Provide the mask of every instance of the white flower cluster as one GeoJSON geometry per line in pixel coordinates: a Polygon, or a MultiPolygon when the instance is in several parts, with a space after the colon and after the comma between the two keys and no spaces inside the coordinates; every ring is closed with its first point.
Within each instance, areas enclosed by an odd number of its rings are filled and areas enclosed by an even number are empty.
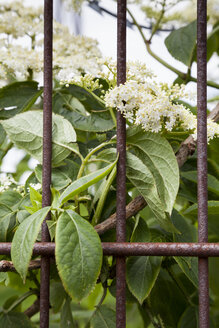
{"type": "MultiPolygon", "coordinates": [[[[29,7],[24,6],[23,1],[19,0],[12,3],[4,3],[0,4],[0,44],[1,48],[0,59],[0,79],[7,78],[7,74],[20,78],[26,79],[33,73],[43,71],[43,12],[41,7],[37,8],[29,7]],[[26,37],[26,42],[23,42],[23,37],[26,37]],[[26,48],[22,45],[26,43],[26,48]]],[[[97,41],[88,37],[80,36],[75,36],[69,33],[68,28],[54,21],[53,56],[54,74],[56,78],[60,80],[64,77],[68,79],[85,72],[95,74],[99,70],[99,66],[96,60],[101,54],[97,46],[97,41]]]]}
{"type": "Polygon", "coordinates": [[[15,38],[21,37],[27,35],[31,36],[36,34],[43,33],[43,24],[42,26],[43,18],[43,7],[28,7],[23,5],[23,1],[18,0],[16,1],[1,1],[0,8],[0,32],[11,36],[15,38]]]}
{"type": "MultiPolygon", "coordinates": [[[[30,187],[37,191],[41,190],[42,188],[42,187],[41,183],[35,183],[37,184],[30,183],[29,186],[30,187]]],[[[30,189],[31,188],[28,188],[28,192],[30,189]]]]}
{"type": "Polygon", "coordinates": [[[2,176],[1,174],[0,179],[0,193],[4,192],[10,189],[19,193],[22,195],[24,194],[24,186],[22,185],[17,184],[17,183],[12,177],[5,175],[7,176],[2,176]]]}
{"type": "Polygon", "coordinates": [[[8,176],[1,176],[0,179],[0,192],[3,192],[9,189],[11,185],[15,183],[14,179],[8,176]]]}
{"type": "MultiPolygon", "coordinates": [[[[84,75],[80,74],[81,75],[74,75],[74,72],[71,72],[72,76],[71,78],[66,77],[60,81],[61,84],[67,86],[70,84],[75,84],[91,90],[92,91],[98,88],[101,89],[103,85],[100,83],[100,79],[105,80],[108,84],[110,88],[114,88],[117,83],[117,63],[110,58],[111,57],[101,58],[100,56],[95,58],[96,62],[96,66],[94,68],[93,73],[89,73],[84,75]]],[[[138,82],[146,81],[149,77],[151,78],[155,76],[152,71],[146,67],[146,65],[138,61],[134,62],[130,60],[127,64],[127,80],[134,80],[138,82]]]]}
{"type": "Polygon", "coordinates": [[[84,1],[85,3],[85,0],[84,0],[63,0],[69,8],[74,7],[72,8],[76,11],[74,12],[79,12],[84,1]]]}
{"type": "Polygon", "coordinates": [[[54,68],[57,69],[58,74],[57,75],[58,80],[63,80],[67,83],[76,77],[81,75],[81,73],[86,73],[96,75],[100,68],[96,58],[102,57],[99,49],[97,41],[91,38],[83,36],[75,36],[69,33],[68,28],[58,23],[54,23],[54,28],[55,30],[54,35],[53,58],[54,68]]]}
{"type": "MultiPolygon", "coordinates": [[[[110,90],[105,96],[106,106],[120,110],[123,115],[134,124],[141,125],[144,130],[154,132],[156,133],[165,130],[170,131],[174,130],[178,131],[182,130],[192,132],[194,138],[197,139],[197,120],[195,115],[191,111],[181,104],[178,104],[176,100],[180,97],[184,98],[189,96],[184,86],[174,85],[168,88],[167,85],[158,84],[150,79],[146,81],[141,82],[133,80],[129,80],[123,85],[121,85],[110,90]]],[[[208,120],[208,141],[215,136],[219,136],[219,125],[211,120],[208,120]]]]}

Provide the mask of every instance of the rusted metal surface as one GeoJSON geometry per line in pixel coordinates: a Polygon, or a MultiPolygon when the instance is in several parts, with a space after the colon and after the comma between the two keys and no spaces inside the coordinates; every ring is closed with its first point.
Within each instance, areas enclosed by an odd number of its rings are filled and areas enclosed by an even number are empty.
{"type": "MultiPolygon", "coordinates": [[[[197,5],[197,115],[198,119],[197,136],[197,160],[198,182],[198,241],[201,243],[208,242],[208,206],[207,202],[208,198],[207,185],[207,0],[198,0],[197,5]]],[[[199,328],[205,328],[209,327],[209,290],[208,267],[208,258],[199,258],[199,328]]]]}
{"type": "MultiPolygon", "coordinates": [[[[42,185],[42,205],[43,207],[51,205],[51,193],[50,189],[51,183],[51,170],[52,148],[52,55],[53,33],[53,0],[44,0],[44,92],[43,115],[43,162],[42,185]]],[[[41,273],[40,296],[40,328],[49,328],[49,297],[50,263],[50,259],[46,256],[42,256],[41,261],[41,273]]],[[[47,219],[51,218],[49,213],[42,225],[42,242],[46,242],[50,241],[50,237],[48,228],[46,222],[47,219]]]]}
{"type": "MultiPolygon", "coordinates": [[[[119,111],[117,113],[117,151],[119,154],[119,158],[117,166],[117,207],[116,214],[117,218],[116,227],[116,242],[124,242],[126,239],[126,121],[119,111]]],[[[126,0],[118,0],[117,5],[117,85],[125,83],[126,79],[126,0]]],[[[116,266],[116,328],[126,328],[126,294],[125,296],[126,288],[126,275],[125,258],[117,257],[116,266]]]]}
{"type": "MultiPolygon", "coordinates": [[[[219,257],[219,243],[167,243],[169,242],[161,243],[132,243],[124,242],[120,243],[114,242],[102,242],[103,255],[126,256],[179,256],[200,257],[204,258],[211,257],[219,257]]],[[[35,243],[33,250],[33,255],[41,255],[54,256],[55,250],[55,243],[51,242],[45,242],[43,243],[35,243]]],[[[0,255],[10,255],[11,247],[11,243],[0,243],[0,255]]]]}

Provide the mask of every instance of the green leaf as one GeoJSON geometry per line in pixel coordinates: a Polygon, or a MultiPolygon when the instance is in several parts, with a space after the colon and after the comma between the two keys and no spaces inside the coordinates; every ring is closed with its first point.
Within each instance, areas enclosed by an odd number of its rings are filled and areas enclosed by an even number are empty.
{"type": "Polygon", "coordinates": [[[30,193],[30,200],[33,206],[33,207],[37,207],[38,209],[42,208],[42,195],[36,190],[32,187],[31,186],[29,187],[30,193]]]}
{"type": "Polygon", "coordinates": [[[11,217],[14,213],[11,209],[11,208],[6,205],[0,203],[0,241],[2,242],[6,241],[7,232],[10,222],[11,217]]]}
{"type": "MultiPolygon", "coordinates": [[[[61,168],[53,168],[52,171],[52,185],[55,189],[60,190],[66,187],[71,183],[71,179],[63,172],[62,172],[61,168]]],[[[40,183],[42,183],[42,165],[37,165],[35,168],[35,172],[36,176],[40,183]]]]}
{"type": "Polygon", "coordinates": [[[193,307],[188,307],[182,315],[178,323],[177,328],[198,328],[198,313],[197,309],[193,307]]]}
{"type": "MultiPolygon", "coordinates": [[[[96,103],[92,105],[93,102],[89,103],[89,101],[83,102],[84,110],[82,111],[78,108],[77,104],[72,104],[71,85],[68,90],[63,90],[60,92],[55,94],[53,98],[53,104],[54,112],[59,114],[63,116],[70,121],[74,128],[80,130],[90,132],[103,132],[111,130],[115,127],[114,123],[109,112],[110,111],[105,111],[107,109],[101,105],[96,103]],[[97,111],[93,113],[92,109],[97,111]],[[104,112],[100,111],[104,110],[104,112]]],[[[79,97],[76,92],[74,95],[76,98],[79,97]]],[[[80,102],[83,100],[79,98],[80,102]]]]}
{"type": "Polygon", "coordinates": [[[136,156],[128,152],[127,153],[127,159],[126,163],[127,175],[128,178],[137,189],[147,202],[148,205],[153,212],[157,219],[159,223],[166,231],[173,232],[177,232],[176,228],[173,225],[170,220],[170,219],[165,211],[165,209],[159,196],[156,184],[155,179],[151,172],[143,162],[136,156]]]}
{"type": "Polygon", "coordinates": [[[156,185],[157,190],[165,211],[171,215],[172,210],[178,190],[179,186],[179,170],[175,155],[171,147],[165,138],[164,138],[158,134],[143,131],[141,128],[133,128],[133,127],[127,131],[127,143],[133,147],[137,156],[141,160],[151,173],[155,179],[156,185]]]}
{"type": "Polygon", "coordinates": [[[192,62],[194,51],[196,44],[197,22],[196,20],[184,27],[182,27],[177,30],[172,31],[165,40],[165,44],[170,54],[176,59],[180,61],[189,67],[190,67],[192,62]]]}
{"type": "Polygon", "coordinates": [[[38,90],[38,82],[33,81],[29,82],[28,80],[23,82],[15,82],[11,84],[7,85],[0,89],[0,119],[7,119],[23,111],[27,111],[35,102],[42,93],[43,89],[38,90]]]}
{"type": "Polygon", "coordinates": [[[74,322],[72,314],[71,305],[71,301],[69,297],[67,297],[63,306],[62,309],[60,317],[60,327],[63,328],[75,328],[74,322]]]}
{"type": "Polygon", "coordinates": [[[9,328],[33,328],[33,326],[30,320],[25,314],[16,312],[11,312],[9,313],[0,315],[0,327],[9,328]]]}
{"type": "Polygon", "coordinates": [[[22,222],[15,233],[13,240],[12,239],[11,255],[13,263],[17,271],[21,276],[24,282],[25,281],[28,267],[32,254],[33,247],[36,240],[41,227],[42,223],[46,217],[51,207],[44,207],[30,216],[22,222]]]}
{"type": "MultiPolygon", "coordinates": [[[[208,189],[209,191],[215,193],[218,197],[219,195],[219,180],[215,177],[209,174],[208,175],[208,189]]],[[[195,183],[197,183],[197,171],[187,171],[185,172],[181,172],[181,176],[186,179],[195,183]]]]}
{"type": "Polygon", "coordinates": [[[67,294],[64,289],[62,284],[59,280],[58,282],[54,281],[50,284],[50,303],[52,307],[53,312],[55,313],[59,312],[66,298],[67,294]]]}
{"type": "MultiPolygon", "coordinates": [[[[29,153],[41,163],[42,163],[42,156],[43,134],[43,113],[40,109],[36,111],[30,111],[20,114],[19,114],[12,118],[1,122],[5,130],[12,142],[20,148],[24,149],[29,153]]],[[[72,151],[78,152],[77,147],[73,144],[76,140],[76,135],[74,130],[71,124],[65,119],[61,116],[53,114],[52,139],[53,137],[52,159],[53,165],[57,165],[61,163],[72,151]]]]}
{"type": "Polygon", "coordinates": [[[1,203],[10,207],[13,209],[17,208],[17,206],[21,200],[22,198],[22,197],[18,192],[10,190],[8,190],[1,194],[0,195],[0,203],[1,203]]]}
{"type": "MultiPolygon", "coordinates": [[[[158,257],[154,256],[153,257],[147,256],[137,256],[131,257],[127,260],[127,283],[129,288],[132,293],[138,300],[141,305],[148,296],[154,285],[160,270],[162,259],[162,257],[158,257]]],[[[150,233],[146,223],[141,217],[132,237],[131,242],[150,242],[150,233]]]]}
{"type": "Polygon", "coordinates": [[[162,319],[164,327],[177,327],[177,324],[184,310],[188,305],[187,301],[182,293],[179,289],[174,281],[170,279],[169,274],[162,269],[159,274],[155,285],[151,292],[150,297],[150,303],[149,303],[154,315],[157,316],[159,315],[162,319]]]}
{"type": "Polygon", "coordinates": [[[213,28],[211,32],[208,36],[207,43],[207,61],[209,61],[212,56],[215,52],[218,53],[219,51],[219,23],[216,23],[216,24],[213,28]]]}
{"type": "Polygon", "coordinates": [[[112,163],[112,164],[102,169],[96,171],[80,178],[72,183],[69,187],[67,187],[65,191],[61,194],[60,199],[60,203],[63,204],[70,199],[71,199],[76,195],[87,189],[90,186],[94,184],[102,179],[107,175],[109,174],[116,164],[117,160],[112,163]]]}
{"type": "MultiPolygon", "coordinates": [[[[174,210],[171,218],[173,222],[176,227],[180,232],[180,234],[174,234],[174,236],[173,241],[176,242],[180,243],[185,242],[191,243],[192,242],[197,242],[197,231],[195,227],[190,223],[190,221],[181,215],[175,210],[174,210]]],[[[198,287],[198,259],[194,257],[183,257],[175,256],[174,258],[183,272],[194,285],[196,287],[198,287]]]]}
{"type": "Polygon", "coordinates": [[[98,307],[91,321],[91,327],[94,328],[116,328],[116,315],[115,311],[111,309],[105,305],[100,305],[102,306],[98,307]]]}
{"type": "Polygon", "coordinates": [[[93,289],[101,269],[102,259],[102,252],[101,243],[98,235],[92,226],[78,214],[70,210],[66,210],[59,218],[56,229],[56,248],[55,252],[58,271],[64,286],[70,296],[79,301],[88,295],[93,289]]]}
{"type": "MultiPolygon", "coordinates": [[[[105,108],[104,104],[99,101],[89,92],[83,88],[79,86],[75,85],[69,85],[69,87],[63,87],[62,91],[61,89],[62,94],[71,95],[71,99],[77,99],[84,107],[88,112],[97,111],[103,111],[105,108]]],[[[71,105],[72,101],[71,103],[68,105],[71,105]]]]}
{"type": "MultiPolygon", "coordinates": [[[[219,228],[219,219],[218,221],[219,214],[219,201],[208,201],[208,225],[209,237],[209,241],[214,242],[218,242],[219,228]]],[[[198,210],[198,208],[197,203],[191,206],[184,211],[183,215],[195,221],[197,220],[198,210]]]]}

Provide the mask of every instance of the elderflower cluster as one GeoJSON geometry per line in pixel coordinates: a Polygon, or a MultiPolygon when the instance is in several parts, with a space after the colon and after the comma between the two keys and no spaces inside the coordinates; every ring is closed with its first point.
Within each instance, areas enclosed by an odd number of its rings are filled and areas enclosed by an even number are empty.
{"type": "MultiPolygon", "coordinates": [[[[42,187],[41,183],[35,183],[37,184],[30,183],[29,186],[30,187],[37,191],[41,190],[42,188],[42,187]]],[[[31,188],[27,188],[28,192],[30,189],[31,188]]]]}
{"type": "Polygon", "coordinates": [[[70,83],[67,81],[70,81],[76,77],[81,75],[81,73],[86,73],[96,75],[100,68],[100,67],[96,59],[102,57],[99,49],[97,41],[91,38],[79,35],[80,36],[75,36],[69,33],[68,28],[56,22],[54,25],[55,31],[54,35],[53,58],[54,67],[57,72],[57,79],[60,80],[65,84],[70,83]]]}
{"type": "Polygon", "coordinates": [[[1,174],[0,179],[0,193],[4,192],[10,189],[17,192],[22,195],[24,195],[24,186],[22,185],[17,184],[17,183],[12,177],[5,175],[7,176],[2,176],[1,174]]]}
{"type": "MultiPolygon", "coordinates": [[[[75,75],[73,71],[66,77],[60,80],[60,84],[68,86],[70,84],[75,84],[82,87],[86,88],[92,91],[96,89],[101,89],[103,86],[100,81],[102,79],[106,81],[110,88],[114,88],[117,83],[117,63],[109,57],[103,58],[99,56],[95,58],[96,62],[96,65],[93,73],[82,75],[75,75]],[[69,78],[70,74],[73,77],[69,78]]],[[[147,79],[154,77],[154,73],[149,69],[148,69],[146,65],[138,61],[134,62],[130,60],[127,64],[127,80],[134,80],[138,82],[146,82],[147,79]]]]}
{"type": "Polygon", "coordinates": [[[14,179],[12,177],[6,176],[1,176],[0,179],[0,192],[3,192],[9,189],[11,185],[15,183],[14,179]]]}
{"type": "MultiPolygon", "coordinates": [[[[9,76],[13,76],[22,79],[26,79],[36,73],[43,71],[43,12],[42,7],[36,8],[30,7],[26,7],[21,0],[17,0],[12,3],[4,2],[0,5],[0,44],[1,48],[0,59],[0,78],[5,79],[9,76]],[[23,37],[26,37],[25,48],[23,45],[23,37]]],[[[99,66],[96,60],[101,54],[98,48],[96,40],[82,36],[75,36],[70,33],[68,28],[54,21],[53,55],[54,75],[58,80],[65,78],[70,79],[82,73],[96,74],[99,70],[99,66]]]]}
{"type": "Polygon", "coordinates": [[[69,7],[70,9],[72,6],[75,12],[79,12],[83,3],[86,1],[84,0],[63,0],[63,2],[65,2],[68,8],[69,7]]]}
{"type": "Polygon", "coordinates": [[[23,5],[23,1],[18,0],[16,1],[10,1],[12,2],[5,1],[1,1],[0,8],[0,33],[3,33],[12,36],[15,38],[21,37],[27,35],[31,36],[43,32],[43,28],[42,24],[43,20],[43,7],[28,7],[23,5]]]}
{"type": "MultiPolygon", "coordinates": [[[[153,80],[149,78],[148,81],[145,80],[141,82],[140,81],[130,80],[123,85],[110,89],[105,96],[106,107],[116,108],[129,120],[136,125],[140,125],[145,131],[149,131],[157,133],[165,130],[170,131],[175,130],[177,131],[182,130],[192,132],[194,138],[197,139],[197,120],[195,115],[191,113],[189,109],[185,108],[182,104],[177,103],[177,98],[188,98],[189,96],[184,86],[174,85],[172,87],[162,84],[158,84],[153,80]]],[[[215,136],[219,136],[219,125],[208,119],[207,128],[208,126],[208,141],[210,140],[215,136]]]]}

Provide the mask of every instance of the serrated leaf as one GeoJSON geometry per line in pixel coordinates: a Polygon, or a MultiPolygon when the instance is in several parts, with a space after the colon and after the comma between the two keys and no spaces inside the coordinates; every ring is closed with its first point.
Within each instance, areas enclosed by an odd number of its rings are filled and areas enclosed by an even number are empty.
{"type": "Polygon", "coordinates": [[[61,195],[59,200],[62,205],[64,203],[76,195],[87,189],[90,186],[94,184],[102,179],[107,175],[109,174],[116,164],[117,160],[112,163],[112,164],[102,169],[96,171],[80,178],[72,183],[71,185],[67,187],[63,193],[61,195]]]}
{"type": "Polygon", "coordinates": [[[102,261],[102,252],[101,243],[98,235],[92,226],[78,214],[70,210],[66,210],[59,218],[56,229],[56,247],[55,252],[58,271],[64,286],[70,296],[79,301],[88,295],[92,290],[100,272],[102,261]]]}
{"type": "MultiPolygon", "coordinates": [[[[7,120],[1,122],[5,130],[12,142],[20,148],[24,149],[41,163],[42,163],[42,156],[43,134],[43,113],[40,109],[36,111],[31,111],[19,114],[7,120]]],[[[76,140],[76,134],[71,124],[65,119],[62,116],[53,114],[52,137],[53,146],[52,151],[52,161],[53,165],[59,165],[71,152],[71,150],[78,153],[77,146],[73,144],[76,140]]]]}
{"type": "Polygon", "coordinates": [[[189,67],[191,65],[195,47],[196,45],[197,24],[197,20],[185,26],[171,32],[165,40],[165,44],[170,54],[175,58],[183,63],[189,67]]]}
{"type": "Polygon", "coordinates": [[[23,111],[27,111],[35,102],[42,93],[43,89],[38,90],[38,82],[32,81],[24,81],[22,82],[15,82],[11,84],[7,85],[0,89],[0,119],[7,119],[23,111]]]}
{"type": "MultiPolygon", "coordinates": [[[[158,257],[154,256],[153,257],[147,256],[137,256],[131,257],[127,260],[127,283],[129,288],[132,293],[138,300],[141,305],[148,296],[154,285],[160,270],[162,259],[162,257],[158,257]]],[[[150,233],[146,223],[141,217],[137,226],[134,232],[132,237],[131,242],[150,242],[150,233]]]]}
{"type": "Polygon", "coordinates": [[[0,315],[0,327],[9,328],[33,328],[33,326],[30,320],[25,314],[16,312],[11,312],[9,313],[0,315]]]}
{"type": "Polygon", "coordinates": [[[179,170],[176,158],[174,153],[172,149],[167,140],[158,134],[143,131],[141,128],[133,128],[127,131],[127,143],[132,145],[137,155],[147,167],[155,178],[157,189],[161,200],[164,205],[165,203],[165,211],[171,214],[174,202],[178,191],[179,185],[179,170]]]}
{"type": "Polygon", "coordinates": [[[116,312],[105,305],[100,305],[102,306],[98,307],[91,321],[91,327],[94,328],[116,328],[116,312]]]}
{"type": "Polygon", "coordinates": [[[177,232],[177,229],[173,225],[170,220],[168,216],[165,212],[165,208],[159,196],[157,189],[155,180],[152,174],[147,167],[138,157],[128,152],[127,153],[127,159],[126,163],[127,175],[128,178],[137,189],[147,202],[148,205],[155,215],[160,224],[166,231],[173,232],[177,232]]]}
{"type": "MultiPolygon", "coordinates": [[[[68,90],[62,91],[54,95],[53,100],[53,107],[55,112],[63,116],[70,121],[74,128],[80,130],[90,132],[103,132],[111,130],[115,127],[114,123],[108,110],[103,112],[100,110],[107,110],[99,104],[89,104],[89,101],[83,101],[84,113],[81,112],[77,107],[72,105],[71,100],[72,102],[71,88],[68,90]],[[92,109],[98,112],[91,112],[92,109]]],[[[73,95],[82,102],[81,95],[77,94],[73,95]]]]}
{"type": "Polygon", "coordinates": [[[42,223],[46,217],[51,207],[44,207],[30,216],[20,224],[16,232],[12,241],[11,252],[12,261],[17,271],[21,276],[24,282],[25,281],[29,263],[30,259],[31,259],[33,247],[36,240],[41,227],[42,223]]]}
{"type": "Polygon", "coordinates": [[[127,130],[127,143],[133,147],[137,156],[143,163],[151,173],[154,177],[158,194],[165,211],[171,215],[172,210],[178,190],[179,186],[179,170],[175,155],[170,145],[167,140],[158,134],[143,131],[141,128],[132,128],[127,130]]]}

